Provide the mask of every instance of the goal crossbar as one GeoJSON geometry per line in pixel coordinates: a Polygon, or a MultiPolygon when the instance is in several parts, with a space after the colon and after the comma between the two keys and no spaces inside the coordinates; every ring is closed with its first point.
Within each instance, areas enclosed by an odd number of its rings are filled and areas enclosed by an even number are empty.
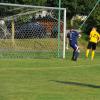
{"type": "Polygon", "coordinates": [[[38,8],[42,9],[40,8],[45,9],[50,9],[61,10],[65,10],[67,8],[63,8],[53,7],[39,6],[27,5],[16,4],[8,3],[0,3],[0,5],[4,6],[8,6],[21,7],[27,7],[34,8],[38,8]]]}

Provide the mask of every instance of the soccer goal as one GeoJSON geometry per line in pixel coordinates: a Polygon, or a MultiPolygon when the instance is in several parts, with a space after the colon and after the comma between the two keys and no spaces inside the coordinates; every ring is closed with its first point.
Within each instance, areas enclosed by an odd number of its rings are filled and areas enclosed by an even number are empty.
{"type": "Polygon", "coordinates": [[[47,7],[39,6],[24,5],[14,4],[4,3],[0,3],[0,57],[7,58],[43,58],[58,57],[65,58],[65,42],[66,24],[66,9],[64,8],[47,7]],[[59,10],[60,12],[60,19],[58,18],[59,14],[59,10]]]}

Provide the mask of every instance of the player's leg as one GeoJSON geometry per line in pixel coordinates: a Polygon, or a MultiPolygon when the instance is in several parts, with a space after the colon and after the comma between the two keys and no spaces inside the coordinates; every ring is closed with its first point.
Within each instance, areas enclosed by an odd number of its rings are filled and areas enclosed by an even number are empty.
{"type": "Polygon", "coordinates": [[[93,60],[95,55],[96,45],[96,43],[93,43],[92,45],[92,49],[91,60],[93,60]]]}
{"type": "Polygon", "coordinates": [[[77,59],[79,55],[79,49],[77,45],[78,44],[73,44],[72,47],[74,49],[73,53],[72,60],[77,61],[77,59]]]}
{"type": "Polygon", "coordinates": [[[88,58],[90,49],[91,49],[91,42],[89,42],[87,47],[86,54],[86,58],[88,58]]]}
{"type": "Polygon", "coordinates": [[[86,58],[88,58],[89,52],[91,50],[87,49],[86,52],[86,58]]]}
{"type": "Polygon", "coordinates": [[[71,60],[74,60],[74,54],[75,52],[74,47],[74,43],[71,41],[69,41],[70,47],[74,48],[73,49],[73,52],[71,60]]]}
{"type": "Polygon", "coordinates": [[[92,61],[94,58],[95,52],[96,51],[92,50],[91,59],[92,61]]]}
{"type": "Polygon", "coordinates": [[[72,60],[74,60],[75,49],[74,51],[73,49],[72,60]]]}
{"type": "Polygon", "coordinates": [[[75,44],[76,47],[74,55],[74,59],[76,62],[79,56],[79,47],[76,45],[75,44]]]}

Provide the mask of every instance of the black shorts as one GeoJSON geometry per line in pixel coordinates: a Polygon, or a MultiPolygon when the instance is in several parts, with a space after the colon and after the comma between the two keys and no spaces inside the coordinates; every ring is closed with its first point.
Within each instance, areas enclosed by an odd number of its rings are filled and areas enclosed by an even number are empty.
{"type": "Polygon", "coordinates": [[[90,42],[89,41],[87,48],[88,49],[96,50],[96,43],[90,42]]]}

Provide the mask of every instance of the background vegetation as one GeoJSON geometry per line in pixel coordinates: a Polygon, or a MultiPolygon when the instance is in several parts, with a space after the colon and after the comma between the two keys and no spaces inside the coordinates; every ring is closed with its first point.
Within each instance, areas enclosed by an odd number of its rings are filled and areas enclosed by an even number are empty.
{"type": "MultiPolygon", "coordinates": [[[[88,15],[95,5],[98,0],[61,0],[61,7],[63,7],[67,9],[67,26],[70,27],[70,22],[73,16],[78,15],[76,14],[80,15],[85,16],[83,15],[87,16],[88,16],[88,15]]],[[[98,5],[89,18],[86,22],[83,28],[84,33],[89,34],[89,32],[92,26],[95,26],[93,25],[97,26],[99,33],[100,31],[100,9],[99,11],[100,7],[100,1],[98,5]]],[[[2,2],[12,3],[25,4],[35,5],[44,6],[49,6],[58,7],[58,3],[59,5],[58,1],[60,0],[0,0],[2,2]]],[[[77,24],[80,25],[79,21],[75,21],[79,23],[77,24]]],[[[2,12],[2,10],[1,8],[0,12],[2,12]]],[[[75,25],[77,25],[76,23],[75,25]]]]}

